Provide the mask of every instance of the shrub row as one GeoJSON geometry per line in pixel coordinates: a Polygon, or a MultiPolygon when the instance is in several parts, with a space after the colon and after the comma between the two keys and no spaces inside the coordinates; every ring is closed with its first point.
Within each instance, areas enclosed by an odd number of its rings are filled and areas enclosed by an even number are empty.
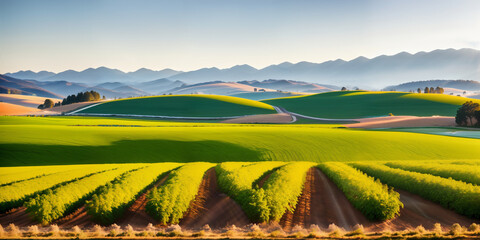
{"type": "Polygon", "coordinates": [[[91,200],[87,201],[86,206],[88,213],[94,217],[98,221],[104,224],[110,224],[123,214],[124,210],[143,192],[143,190],[153,183],[166,172],[181,165],[177,163],[159,163],[157,164],[152,164],[145,167],[127,173],[119,177],[112,182],[100,188],[98,192],[92,196],[91,200]]]}
{"type": "Polygon", "coordinates": [[[136,165],[129,165],[127,166],[122,166],[115,169],[93,174],[58,187],[54,189],[50,189],[46,192],[38,195],[25,203],[28,212],[32,214],[34,218],[43,224],[47,224],[61,217],[71,209],[78,205],[81,201],[92,193],[99,187],[113,180],[121,174],[132,169],[136,165]]]}
{"type": "Polygon", "coordinates": [[[224,162],[216,166],[216,171],[218,178],[217,182],[220,190],[233,198],[238,203],[239,203],[246,214],[253,222],[262,222],[267,220],[269,215],[264,213],[268,212],[268,208],[264,199],[264,194],[263,190],[260,194],[263,194],[262,197],[258,197],[259,193],[257,187],[253,185],[267,173],[276,168],[286,164],[282,162],[265,162],[253,163],[231,162],[224,162]]]}
{"type": "Polygon", "coordinates": [[[400,195],[392,189],[371,177],[343,163],[335,162],[329,162],[327,163],[323,163],[318,166],[343,192],[349,201],[369,219],[372,220],[384,220],[391,219],[398,215],[403,205],[400,201],[400,195]]]}
{"type": "Polygon", "coordinates": [[[146,207],[146,211],[155,218],[164,224],[177,224],[187,211],[191,203],[195,198],[197,194],[204,175],[206,171],[214,166],[214,164],[201,162],[197,162],[195,163],[189,163],[172,172],[166,183],[159,187],[154,189],[149,195],[146,207]]]}
{"type": "Polygon", "coordinates": [[[97,172],[104,171],[108,169],[112,169],[113,165],[92,165],[87,167],[77,168],[70,170],[51,174],[44,176],[23,181],[0,187],[0,212],[4,212],[12,208],[21,206],[26,198],[36,193],[47,189],[59,184],[97,172]]]}
{"type": "Polygon", "coordinates": [[[440,204],[457,212],[464,215],[476,218],[480,218],[480,187],[472,184],[422,173],[412,172],[388,167],[384,165],[371,163],[352,163],[352,165],[369,175],[379,179],[383,182],[391,186],[408,191],[440,204]]]}
{"type": "Polygon", "coordinates": [[[476,166],[474,165],[468,166],[453,164],[449,164],[439,163],[435,164],[431,163],[426,164],[409,162],[390,162],[385,165],[395,168],[399,168],[404,170],[418,172],[422,173],[429,174],[446,178],[451,178],[456,180],[474,184],[476,185],[480,185],[480,166],[476,166]]]}

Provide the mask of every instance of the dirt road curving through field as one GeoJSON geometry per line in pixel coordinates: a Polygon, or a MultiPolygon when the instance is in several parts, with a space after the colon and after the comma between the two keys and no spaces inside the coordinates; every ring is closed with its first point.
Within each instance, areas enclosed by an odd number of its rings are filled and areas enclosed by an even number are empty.
{"type": "Polygon", "coordinates": [[[250,221],[241,208],[235,201],[225,194],[221,193],[218,187],[216,173],[214,168],[212,168],[207,171],[199,189],[197,196],[182,220],[181,219],[180,225],[189,228],[198,229],[207,224],[212,228],[219,228],[227,226],[234,225],[238,227],[242,227],[250,223],[250,221]]]}

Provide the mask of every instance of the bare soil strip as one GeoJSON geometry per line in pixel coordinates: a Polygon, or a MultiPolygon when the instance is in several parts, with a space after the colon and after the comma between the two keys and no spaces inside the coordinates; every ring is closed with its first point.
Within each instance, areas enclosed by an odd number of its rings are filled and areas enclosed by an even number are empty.
{"type": "Polygon", "coordinates": [[[343,193],[326,175],[316,168],[312,168],[308,172],[303,192],[298,201],[299,204],[293,214],[291,223],[287,222],[281,222],[284,227],[288,228],[297,225],[308,227],[312,224],[315,224],[322,228],[326,229],[332,223],[347,230],[352,229],[356,224],[369,225],[370,223],[348,200],[343,193]]]}
{"type": "Polygon", "coordinates": [[[34,220],[26,211],[26,207],[21,207],[13,209],[6,213],[0,215],[0,225],[5,226],[3,227],[10,225],[8,224],[12,223],[19,227],[25,227],[33,225],[37,225],[40,224],[39,222],[34,220]]]}
{"type": "Polygon", "coordinates": [[[282,217],[280,221],[280,224],[285,230],[290,231],[293,226],[297,225],[302,226],[306,226],[306,222],[310,222],[311,213],[310,215],[311,209],[311,203],[312,192],[315,188],[314,183],[314,179],[315,169],[311,168],[307,173],[305,182],[302,193],[297,202],[297,204],[294,212],[287,211],[282,217]]]}
{"type": "Polygon", "coordinates": [[[400,201],[404,204],[404,208],[400,212],[400,216],[394,219],[380,223],[374,224],[369,227],[368,230],[374,231],[382,229],[398,230],[413,229],[420,225],[421,225],[427,229],[432,229],[435,223],[439,223],[446,229],[445,227],[451,227],[452,224],[457,223],[463,226],[468,226],[474,222],[478,223],[478,220],[476,221],[465,216],[459,214],[451,210],[449,210],[437,204],[405,191],[401,190],[395,190],[400,193],[400,201]]]}
{"type": "Polygon", "coordinates": [[[92,219],[92,218],[87,212],[85,208],[85,204],[83,206],[77,209],[72,213],[60,219],[55,222],[59,227],[65,228],[69,228],[74,226],[78,226],[84,228],[88,228],[92,227],[96,224],[92,219]]]}
{"type": "Polygon", "coordinates": [[[241,208],[234,200],[220,191],[217,184],[217,176],[214,168],[212,168],[207,171],[201,184],[197,195],[195,199],[192,203],[188,211],[182,219],[180,225],[189,228],[198,229],[207,224],[212,228],[219,228],[232,225],[232,224],[238,227],[242,227],[250,223],[250,221],[241,208]]]}
{"type": "Polygon", "coordinates": [[[156,220],[148,214],[146,213],[145,209],[148,199],[147,197],[150,192],[164,183],[168,178],[170,174],[167,174],[158,181],[149,189],[139,196],[131,206],[127,209],[123,215],[117,222],[118,225],[123,226],[131,225],[133,227],[146,227],[150,223],[159,226],[160,222],[156,220]]]}

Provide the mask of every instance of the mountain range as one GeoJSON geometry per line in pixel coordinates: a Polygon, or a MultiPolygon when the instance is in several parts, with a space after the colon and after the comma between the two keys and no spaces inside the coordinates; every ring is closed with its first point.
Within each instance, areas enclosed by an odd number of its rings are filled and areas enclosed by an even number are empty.
{"type": "Polygon", "coordinates": [[[259,69],[246,65],[238,65],[227,69],[211,68],[204,68],[192,71],[184,72],[168,69],[157,71],[143,68],[136,71],[127,73],[119,70],[103,67],[86,69],[80,72],[72,70],[56,73],[44,71],[39,72],[25,71],[4,74],[8,76],[21,79],[29,79],[41,81],[57,81],[61,80],[70,82],[85,83],[96,85],[106,82],[120,82],[132,85],[164,78],[175,81],[179,81],[189,84],[216,81],[230,82],[273,79],[282,79],[340,86],[370,88],[380,89],[390,85],[400,84],[405,82],[434,79],[459,79],[480,80],[480,50],[466,49],[456,49],[436,50],[429,52],[420,52],[413,54],[403,52],[390,56],[383,55],[373,58],[359,57],[349,61],[340,59],[318,63],[306,62],[292,63],[286,62],[259,69]]]}

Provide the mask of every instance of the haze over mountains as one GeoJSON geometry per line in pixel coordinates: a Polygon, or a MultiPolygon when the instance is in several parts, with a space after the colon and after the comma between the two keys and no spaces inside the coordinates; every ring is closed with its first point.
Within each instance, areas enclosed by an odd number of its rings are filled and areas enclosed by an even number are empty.
{"type": "MultiPolygon", "coordinates": [[[[227,69],[209,68],[204,68],[193,71],[183,72],[170,69],[165,69],[158,71],[142,68],[133,72],[124,72],[117,69],[111,69],[106,67],[90,68],[80,71],[69,70],[58,73],[43,71],[38,72],[26,71],[21,71],[14,73],[6,73],[4,77],[9,77],[22,80],[21,84],[26,84],[30,87],[16,87],[11,84],[7,86],[5,80],[0,86],[7,87],[30,94],[35,94],[32,89],[38,92],[39,87],[52,96],[65,96],[82,91],[91,90],[97,91],[109,98],[163,94],[181,94],[200,93],[233,95],[252,92],[254,88],[263,89],[270,92],[274,91],[305,92],[315,93],[336,90],[343,86],[351,88],[358,87],[365,89],[379,89],[386,88],[391,89],[396,85],[409,82],[422,81],[434,79],[447,80],[453,79],[468,80],[480,80],[480,51],[473,49],[447,49],[411,54],[404,52],[391,56],[382,55],[371,59],[359,57],[350,61],[345,61],[340,59],[321,63],[301,62],[295,64],[286,62],[261,69],[257,69],[247,65],[238,65],[227,69]]],[[[465,82],[458,82],[455,89],[469,89],[476,85],[465,82]]],[[[412,89],[413,85],[404,86],[400,85],[395,90],[403,90],[403,86],[412,89]]],[[[430,84],[436,84],[440,86],[440,82],[430,84]]],[[[262,97],[258,95],[254,98],[262,97]]]]}
{"type": "Polygon", "coordinates": [[[402,52],[392,56],[383,55],[370,59],[363,57],[359,57],[349,61],[339,59],[322,63],[300,62],[295,64],[286,62],[261,69],[257,69],[247,65],[238,65],[227,69],[209,68],[204,68],[193,71],[183,72],[170,69],[155,71],[143,68],[136,71],[126,73],[120,70],[103,67],[91,68],[78,72],[73,70],[69,70],[55,74],[51,72],[44,71],[36,73],[29,71],[22,71],[15,73],[6,73],[5,75],[21,79],[30,79],[44,81],[62,80],[81,83],[98,84],[105,82],[114,82],[137,83],[165,78],[172,80],[178,80],[189,84],[213,81],[239,81],[250,80],[283,79],[341,86],[356,86],[366,88],[382,88],[388,86],[412,81],[436,79],[455,79],[480,80],[480,51],[473,49],[447,49],[428,52],[420,52],[413,54],[402,52]]]}

